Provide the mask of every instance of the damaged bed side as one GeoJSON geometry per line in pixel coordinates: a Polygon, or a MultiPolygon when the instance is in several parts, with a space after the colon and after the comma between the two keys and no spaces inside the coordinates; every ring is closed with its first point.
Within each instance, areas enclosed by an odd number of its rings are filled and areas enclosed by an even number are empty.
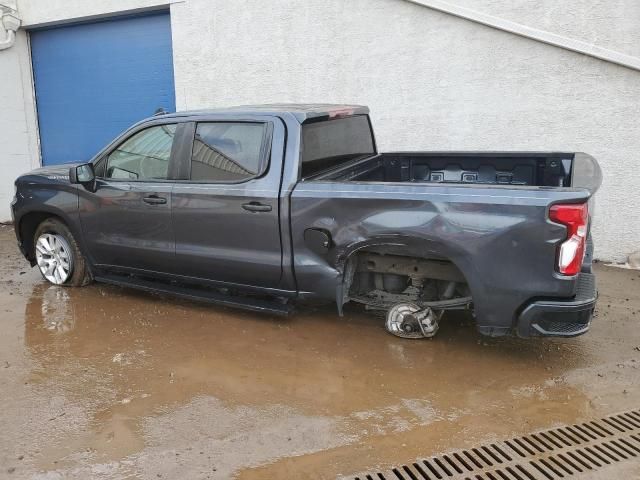
{"type": "Polygon", "coordinates": [[[335,301],[340,312],[346,302],[360,303],[370,310],[387,313],[387,327],[391,333],[414,338],[433,336],[446,310],[468,309],[474,316],[478,330],[485,335],[500,336],[516,332],[527,337],[529,330],[517,328],[520,314],[534,299],[569,300],[575,297],[578,285],[577,278],[556,274],[558,248],[567,238],[567,228],[549,220],[550,207],[557,204],[587,204],[592,193],[585,187],[500,184],[471,184],[415,181],[401,182],[316,180],[300,182],[291,194],[290,207],[294,269],[301,299],[335,301]]]}
{"type": "Polygon", "coordinates": [[[341,290],[342,298],[337,300],[340,307],[350,301],[363,304],[366,309],[385,315],[387,330],[394,335],[405,338],[415,338],[432,337],[437,333],[440,321],[446,311],[472,309],[472,297],[463,274],[453,263],[444,259],[407,257],[402,254],[402,250],[396,246],[380,245],[359,251],[350,256],[347,262],[341,290]]]}

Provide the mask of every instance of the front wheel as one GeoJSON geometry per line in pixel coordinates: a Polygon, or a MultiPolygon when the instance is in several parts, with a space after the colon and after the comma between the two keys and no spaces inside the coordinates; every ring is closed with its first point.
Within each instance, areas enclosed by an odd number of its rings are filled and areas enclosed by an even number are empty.
{"type": "Polygon", "coordinates": [[[91,277],[86,260],[82,254],[73,236],[65,224],[55,219],[47,219],[38,226],[34,236],[34,246],[36,263],[44,279],[55,285],[70,286],[83,286],[91,282],[91,277]]]}

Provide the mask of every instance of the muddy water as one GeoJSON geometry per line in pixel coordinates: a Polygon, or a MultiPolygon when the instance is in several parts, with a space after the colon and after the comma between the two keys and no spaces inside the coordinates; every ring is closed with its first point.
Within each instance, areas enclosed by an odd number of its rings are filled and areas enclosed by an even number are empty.
{"type": "Polygon", "coordinates": [[[331,308],[304,312],[285,319],[196,304],[103,285],[74,289],[47,286],[19,257],[10,228],[0,228],[0,319],[0,406],[0,478],[328,478],[397,463],[449,449],[638,406],[639,359],[640,273],[599,267],[601,297],[599,311],[592,332],[578,339],[533,341],[484,338],[475,333],[469,317],[449,317],[436,338],[430,341],[407,341],[385,334],[381,321],[352,308],[340,319],[331,308]]]}

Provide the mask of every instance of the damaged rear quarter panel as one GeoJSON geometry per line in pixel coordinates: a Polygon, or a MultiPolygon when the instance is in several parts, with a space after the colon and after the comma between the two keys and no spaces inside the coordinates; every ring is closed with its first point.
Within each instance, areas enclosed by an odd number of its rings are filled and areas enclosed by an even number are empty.
{"type": "Polygon", "coordinates": [[[463,273],[471,290],[478,325],[500,329],[511,328],[515,314],[523,303],[534,296],[565,297],[573,295],[574,281],[553,274],[556,245],[564,239],[565,229],[546,220],[549,204],[560,201],[583,201],[589,196],[586,190],[525,187],[502,188],[478,186],[393,183],[308,181],[300,183],[291,195],[291,221],[295,274],[301,296],[333,301],[339,293],[346,260],[353,252],[371,245],[397,245],[409,256],[445,258],[453,262],[463,273]],[[324,253],[309,247],[304,239],[304,231],[309,228],[323,229],[330,233],[333,245],[324,253]]]}

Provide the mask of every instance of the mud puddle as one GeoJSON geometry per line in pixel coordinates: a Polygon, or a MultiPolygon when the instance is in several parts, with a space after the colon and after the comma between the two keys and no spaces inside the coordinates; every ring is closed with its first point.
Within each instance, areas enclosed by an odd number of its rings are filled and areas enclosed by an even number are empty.
{"type": "Polygon", "coordinates": [[[285,319],[197,304],[101,285],[77,289],[50,287],[19,257],[10,228],[0,228],[0,315],[3,331],[0,340],[0,478],[324,478],[401,463],[448,449],[639,406],[640,335],[636,324],[640,314],[640,273],[599,267],[600,304],[592,332],[573,340],[487,339],[476,334],[469,317],[449,317],[435,340],[409,341],[386,335],[381,321],[352,308],[340,319],[331,308],[303,312],[285,319]]]}

